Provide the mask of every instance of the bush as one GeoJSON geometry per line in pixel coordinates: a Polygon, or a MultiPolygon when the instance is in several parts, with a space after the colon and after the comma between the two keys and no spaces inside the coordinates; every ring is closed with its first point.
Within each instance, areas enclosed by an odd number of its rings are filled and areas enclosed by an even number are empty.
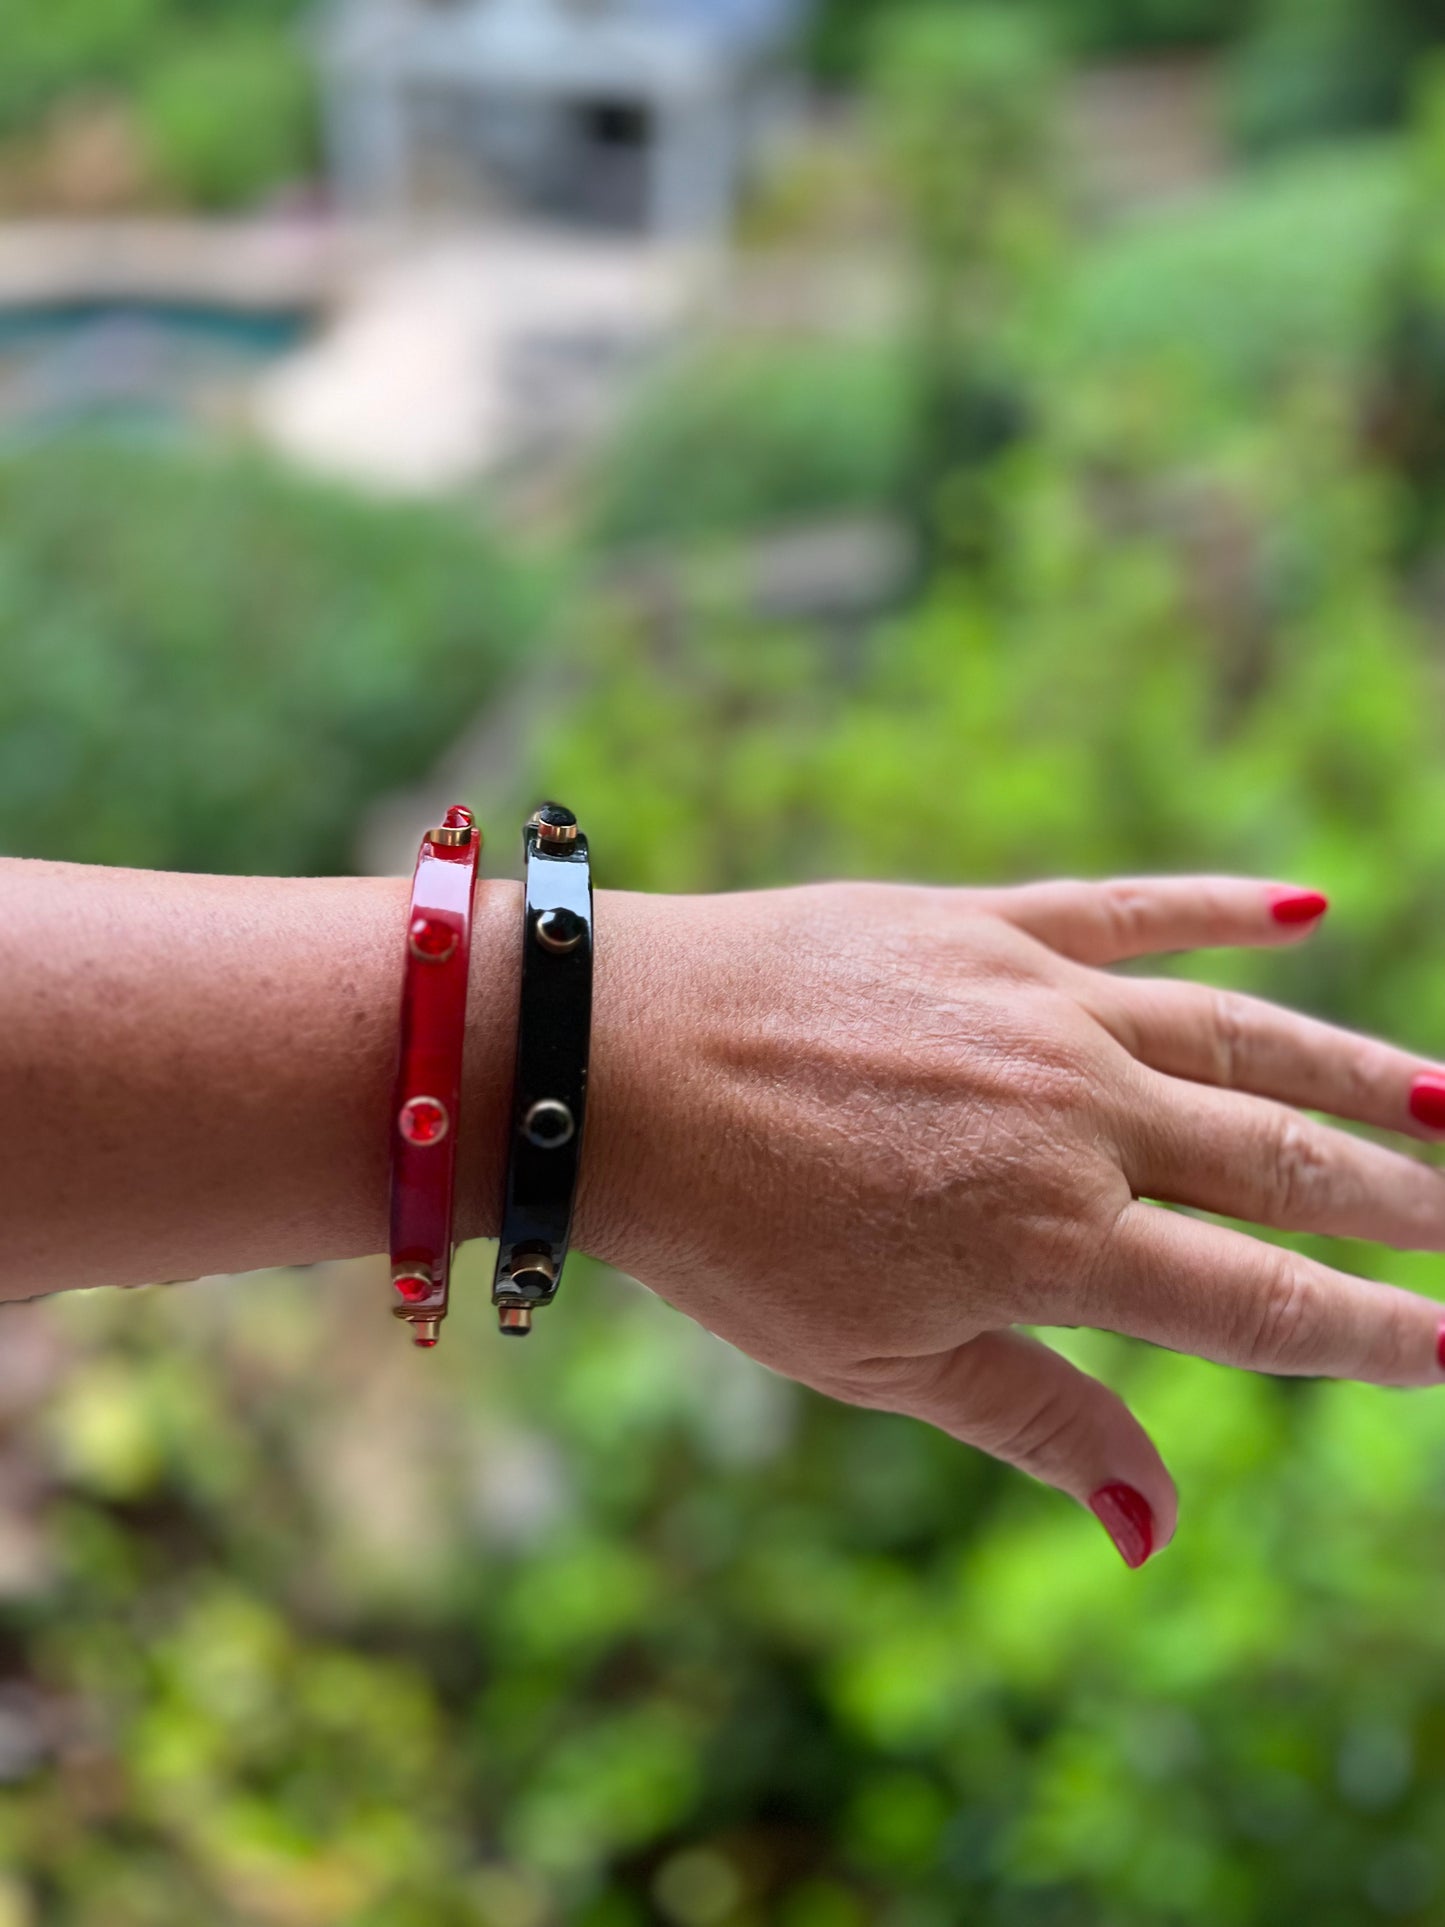
{"type": "Polygon", "coordinates": [[[1299,367],[1360,366],[1372,343],[1381,279],[1394,247],[1408,187],[1399,146],[1392,140],[1354,142],[1260,167],[1197,204],[1137,220],[1083,254],[1065,290],[1057,345],[1075,366],[1092,370],[1165,363],[1176,372],[1191,371],[1216,392],[1223,390],[1236,408],[1245,396],[1288,383],[1299,367]]]}
{"type": "Polygon", "coordinates": [[[258,23],[246,23],[185,42],[146,72],[139,87],[138,104],[140,131],[158,179],[189,205],[223,208],[247,204],[271,187],[307,173],[315,163],[313,84],[299,46],[287,35],[258,23]]]}
{"type": "MultiPolygon", "coordinates": [[[[1083,53],[1125,53],[1184,47],[1206,47],[1228,42],[1244,28],[1258,9],[1259,0],[1034,0],[1028,10],[1068,47],[1083,53]]],[[[824,0],[812,25],[811,45],[814,64],[825,78],[853,77],[866,67],[869,42],[878,26],[896,9],[896,0],[824,0]]],[[[962,14],[971,3],[986,7],[991,0],[964,0],[952,10],[962,14]]]]}
{"type": "Polygon", "coordinates": [[[175,0],[53,0],[52,4],[37,8],[27,0],[0,0],[0,46],[5,50],[0,65],[0,136],[29,130],[65,95],[94,88],[123,85],[132,80],[145,58],[165,36],[175,0]]]}
{"type": "Polygon", "coordinates": [[[899,355],[871,347],[810,346],[702,350],[648,391],[593,471],[590,531],[599,544],[736,532],[760,524],[873,504],[890,497],[901,475],[908,434],[906,369],[899,355]]]}
{"type": "Polygon", "coordinates": [[[53,444],[0,462],[0,831],[0,846],[13,853],[215,871],[344,869],[352,856],[355,810],[369,798],[418,776],[458,724],[486,700],[536,630],[546,599],[535,578],[462,519],[425,508],[377,507],[247,462],[111,443],[53,444]]]}
{"type": "Polygon", "coordinates": [[[305,0],[249,0],[245,8],[214,7],[208,0],[58,0],[39,8],[24,0],[0,0],[0,140],[23,140],[39,131],[54,112],[79,100],[114,100],[139,128],[145,158],[161,193],[201,206],[233,207],[294,179],[313,164],[316,146],[314,83],[299,37],[305,0]]]}
{"type": "Polygon", "coordinates": [[[1400,120],[1407,105],[1411,64],[1441,35],[1439,8],[1422,0],[1266,0],[1253,31],[1243,39],[1232,60],[1226,108],[1235,133],[1247,149],[1259,151],[1390,125],[1400,120]]]}

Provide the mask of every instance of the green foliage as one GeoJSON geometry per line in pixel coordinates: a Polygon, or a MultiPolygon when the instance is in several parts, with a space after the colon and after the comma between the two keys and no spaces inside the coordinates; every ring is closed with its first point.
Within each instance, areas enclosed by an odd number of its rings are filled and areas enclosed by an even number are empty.
{"type": "MultiPolygon", "coordinates": [[[[1096,54],[1215,46],[1237,36],[1256,15],[1260,0],[1034,0],[1022,8],[1045,26],[1050,34],[1075,52],[1096,54]]],[[[870,38],[896,7],[896,0],[823,0],[810,31],[814,63],[825,78],[855,77],[866,68],[870,38]]],[[[960,14],[977,6],[997,5],[997,0],[953,0],[952,11],[960,14]]]]}
{"type": "Polygon", "coordinates": [[[1136,221],[1082,258],[1065,291],[1066,312],[1057,335],[1060,355],[1091,369],[1166,365],[1173,379],[1194,378],[1212,390],[1224,390],[1234,410],[1245,396],[1267,393],[1300,367],[1327,361],[1358,365],[1371,348],[1381,280],[1391,257],[1408,189],[1396,142],[1348,142],[1257,169],[1196,207],[1136,221]]]}
{"type": "Polygon", "coordinates": [[[1228,105],[1237,135],[1248,148],[1261,150],[1397,122],[1406,107],[1411,66],[1440,35],[1442,20],[1431,0],[1265,0],[1255,27],[1236,51],[1228,105]]]}
{"type": "Polygon", "coordinates": [[[1011,349],[1025,338],[1021,318],[1046,284],[1057,253],[1051,160],[1054,65],[1049,41],[1029,12],[999,7],[965,11],[927,3],[892,14],[878,36],[873,84],[915,292],[907,333],[913,379],[906,504],[924,556],[987,561],[995,548],[986,478],[990,465],[1019,438],[1029,405],[1028,387],[1011,349]]]}
{"type": "Polygon", "coordinates": [[[595,540],[624,543],[683,535],[735,533],[757,524],[873,503],[890,496],[901,476],[907,437],[907,370],[899,353],[854,346],[738,349],[724,346],[695,355],[648,392],[594,474],[590,517],[595,540]]]}
{"type": "Polygon", "coordinates": [[[314,84],[299,35],[305,8],[301,0],[248,0],[245,6],[216,4],[211,0],[50,0],[42,7],[25,0],[0,0],[0,138],[32,133],[58,105],[97,94],[119,99],[132,109],[147,161],[164,191],[197,206],[231,207],[296,178],[314,161],[314,84]]]}
{"type": "MultiPolygon", "coordinates": [[[[1018,251],[1028,286],[1014,290],[1007,342],[987,351],[1014,377],[1047,366],[1054,381],[1082,381],[1115,421],[1144,408],[1153,437],[1182,451],[1229,433],[1303,364],[1358,375],[1379,345],[1383,291],[1397,259],[1404,221],[1413,220],[1418,246],[1435,245],[1435,204],[1394,140],[1358,142],[1270,162],[1186,210],[1138,217],[1070,258],[1043,219],[1026,224],[1033,244],[1018,251]]],[[[591,529],[599,542],[635,542],[736,534],[760,526],[897,502],[917,468],[920,368],[896,340],[840,345],[706,342],[646,391],[592,474],[591,529]]]]}
{"type": "Polygon", "coordinates": [[[0,842],[9,852],[204,870],[338,869],[350,860],[356,808],[388,785],[414,779],[458,717],[486,700],[536,627],[546,602],[535,575],[505,558],[481,530],[431,510],[380,509],[247,463],[136,445],[56,443],[0,461],[0,738],[0,842]]]}
{"type": "Polygon", "coordinates": [[[314,162],[312,80],[299,45],[263,22],[243,21],[223,31],[193,37],[144,74],[139,93],[139,121],[151,160],[162,182],[188,203],[210,207],[245,205],[278,181],[299,176],[314,162]]]}
{"type": "Polygon", "coordinates": [[[0,0],[0,45],[6,52],[0,64],[0,133],[8,134],[31,126],[50,107],[67,93],[130,82],[149,49],[162,37],[174,8],[168,0],[109,0],[102,6],[94,0],[56,0],[40,8],[25,0],[0,0]]]}

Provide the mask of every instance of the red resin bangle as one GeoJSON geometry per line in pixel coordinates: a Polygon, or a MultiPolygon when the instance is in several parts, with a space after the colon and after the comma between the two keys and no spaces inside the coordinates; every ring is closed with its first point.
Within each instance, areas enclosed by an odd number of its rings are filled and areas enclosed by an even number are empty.
{"type": "Polygon", "coordinates": [[[474,891],[481,835],[468,808],[450,807],[440,827],[427,831],[420,846],[408,912],[398,1068],[391,1113],[391,1257],[395,1316],[411,1324],[416,1345],[433,1348],[447,1310],[452,1241],[453,1201],[474,891]]]}

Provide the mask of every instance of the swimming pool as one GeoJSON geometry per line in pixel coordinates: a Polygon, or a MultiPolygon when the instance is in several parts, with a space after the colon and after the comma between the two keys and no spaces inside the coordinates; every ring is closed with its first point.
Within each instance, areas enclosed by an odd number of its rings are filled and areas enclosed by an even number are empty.
{"type": "Polygon", "coordinates": [[[0,307],[0,437],[24,439],[69,425],[112,422],[184,430],[223,426],[244,411],[246,397],[257,373],[305,337],[311,317],[298,309],[246,310],[180,302],[105,300],[0,307]]]}

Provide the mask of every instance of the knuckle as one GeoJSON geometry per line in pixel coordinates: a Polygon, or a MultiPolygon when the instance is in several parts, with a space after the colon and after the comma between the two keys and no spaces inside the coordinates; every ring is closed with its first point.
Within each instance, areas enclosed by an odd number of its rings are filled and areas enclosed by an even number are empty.
{"type": "Polygon", "coordinates": [[[1336,1161],[1322,1132],[1302,1118],[1286,1112],[1273,1123],[1267,1168],[1267,1181],[1274,1210],[1284,1224],[1292,1226],[1316,1217],[1337,1179],[1336,1161]]]}
{"type": "Polygon", "coordinates": [[[1255,1026],[1248,1001],[1237,993],[1225,990],[1214,990],[1211,995],[1209,1018],[1209,1041],[1213,1081],[1225,1088],[1233,1088],[1245,1081],[1244,1074],[1255,1037],[1255,1026]]]}
{"type": "Polygon", "coordinates": [[[1357,1041],[1339,1053],[1334,1070],[1337,1103],[1350,1115],[1363,1112],[1379,1097],[1386,1080],[1381,1074],[1378,1052],[1364,1041],[1357,1041]]]}
{"type": "Polygon", "coordinates": [[[1056,1464],[1065,1454],[1066,1443],[1076,1424],[1076,1402],[1062,1391],[1054,1391],[1023,1410],[995,1411],[968,1427],[976,1444],[996,1458],[1020,1468],[1034,1470],[1056,1464]]]}
{"type": "Polygon", "coordinates": [[[1148,942],[1153,926],[1153,907],[1148,890],[1140,884],[1124,879],[1113,879],[1098,885],[1096,899],[1100,920],[1107,935],[1119,949],[1128,951],[1148,942]]]}
{"type": "Polygon", "coordinates": [[[1325,1308],[1319,1282],[1292,1252],[1279,1251],[1269,1273],[1261,1298],[1253,1308],[1244,1349],[1247,1361],[1259,1370],[1308,1370],[1320,1357],[1325,1308]]]}

